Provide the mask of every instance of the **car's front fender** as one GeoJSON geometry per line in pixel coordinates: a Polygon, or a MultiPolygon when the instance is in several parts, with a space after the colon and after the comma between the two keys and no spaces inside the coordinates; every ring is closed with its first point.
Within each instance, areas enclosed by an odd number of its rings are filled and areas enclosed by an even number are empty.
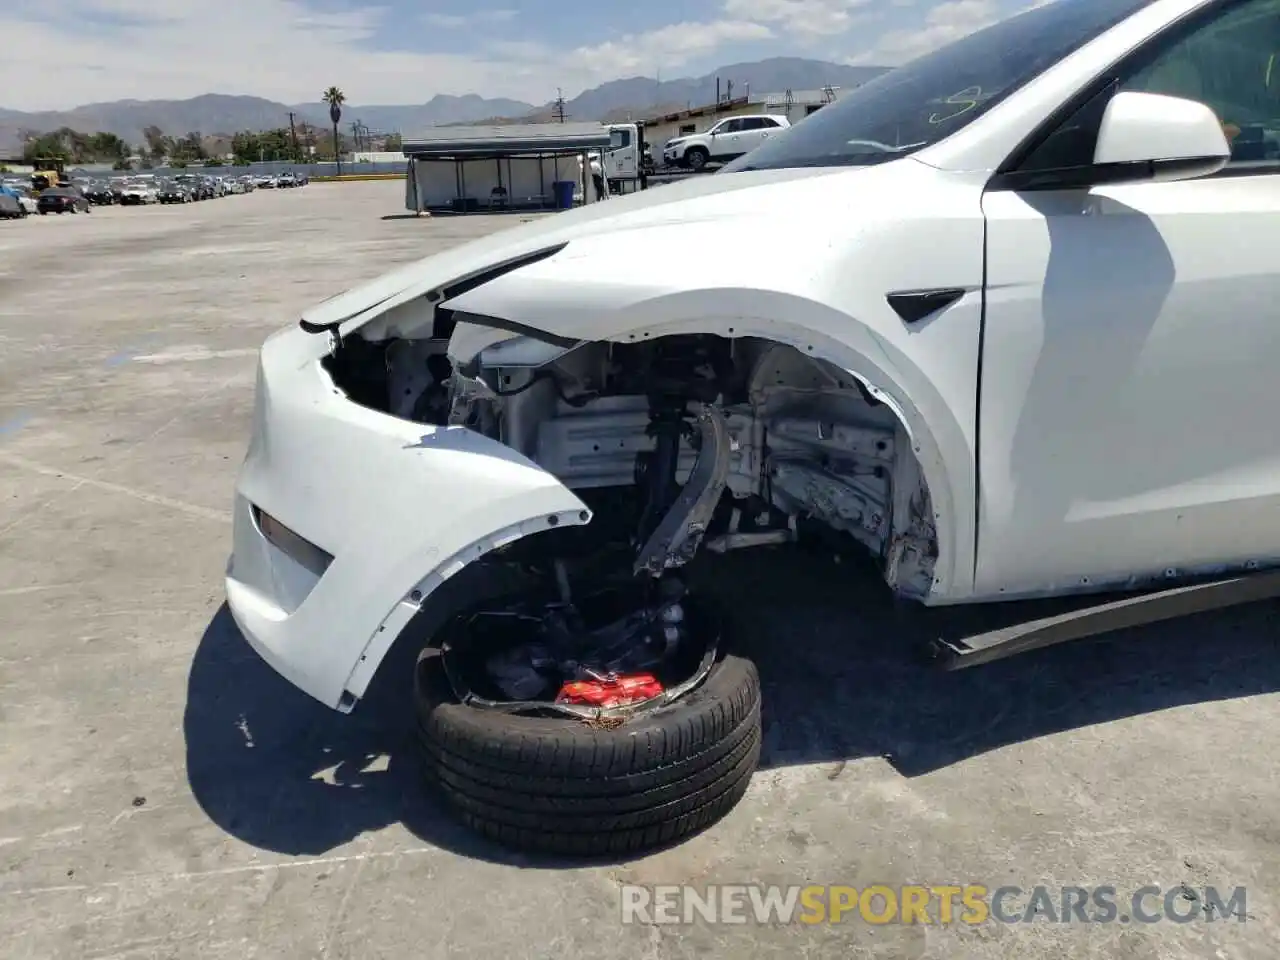
{"type": "Polygon", "coordinates": [[[362,694],[378,663],[406,622],[445,580],[489,550],[539,530],[590,522],[591,515],[583,503],[559,481],[510,448],[464,428],[423,426],[360,407],[340,395],[319,364],[324,340],[292,328],[267,341],[260,365],[251,445],[238,480],[233,529],[233,551],[226,578],[228,606],[248,641],[273,667],[306,692],[334,708],[349,709],[362,694]],[[262,513],[332,558],[326,565],[289,548],[288,538],[270,537],[262,513]]]}
{"type": "Polygon", "coordinates": [[[768,264],[755,256],[762,229],[731,220],[688,223],[675,230],[662,225],[601,236],[505,274],[443,303],[458,320],[448,345],[451,359],[465,366],[487,348],[522,333],[564,345],[587,341],[636,343],[677,334],[714,334],[730,338],[757,337],[793,346],[801,353],[828,361],[879,392],[895,410],[910,436],[933,500],[939,551],[929,603],[953,602],[972,593],[976,487],[977,368],[982,309],[983,225],[976,192],[963,183],[939,185],[929,218],[897,217],[851,224],[839,245],[805,219],[779,219],[773,232],[768,264]],[[885,299],[890,292],[954,287],[963,293],[948,309],[915,324],[904,323],[885,299]],[[932,255],[918,255],[926,244],[932,255]]]}

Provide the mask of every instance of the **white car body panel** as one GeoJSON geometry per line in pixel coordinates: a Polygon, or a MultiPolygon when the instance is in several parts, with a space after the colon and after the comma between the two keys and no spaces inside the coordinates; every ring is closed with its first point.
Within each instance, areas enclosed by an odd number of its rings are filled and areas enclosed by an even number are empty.
{"type": "Polygon", "coordinates": [[[1280,510],[1280,426],[1265,399],[1275,390],[1280,273],[1270,239],[1280,225],[1280,176],[1137,184],[1019,196],[1012,192],[987,193],[989,284],[981,408],[981,497],[977,591],[1015,594],[1128,581],[1134,575],[1159,575],[1185,557],[1199,566],[1280,560],[1280,526],[1267,520],[1280,510]]]}
{"type": "Polygon", "coordinates": [[[333,345],[355,335],[370,341],[428,336],[438,307],[455,311],[448,355],[461,365],[496,347],[516,352],[542,337],[564,351],[578,341],[627,343],[681,333],[767,338],[832,364],[876,392],[906,428],[932,503],[938,553],[928,605],[1082,590],[1148,575],[1269,562],[1280,552],[1280,530],[1264,520],[1280,502],[1280,435],[1267,411],[1280,281],[1270,249],[1280,218],[1280,178],[1227,178],[1026,194],[986,190],[992,174],[1048,115],[1131,49],[1204,0],[1159,0],[1057,64],[951,137],[905,158],[870,167],[742,172],[693,180],[562,213],[429,257],[327,300],[302,316],[316,334],[290,328],[268,341],[263,351],[251,446],[237,488],[235,543],[227,580],[228,604],[249,641],[284,675],[321,701],[346,710],[360,696],[386,648],[442,581],[485,551],[541,528],[590,520],[584,503],[556,478],[510,448],[464,429],[431,427],[358,406],[343,395],[319,363],[333,345]],[[301,569],[259,532],[250,503],[335,557],[322,577],[301,569]],[[885,300],[890,293],[959,291],[953,304],[917,323],[906,323],[885,300]],[[506,267],[484,283],[455,295],[452,285],[506,267]]]}
{"type": "MultiPolygon", "coordinates": [[[[909,159],[877,167],[793,179],[754,191],[748,226],[737,222],[742,212],[727,193],[683,202],[691,221],[614,232],[507,274],[443,304],[457,311],[508,320],[567,339],[628,342],[681,333],[716,333],[729,337],[757,336],[789,344],[808,355],[822,357],[883,392],[912,435],[936,508],[946,519],[931,602],[955,602],[972,592],[973,511],[953,507],[974,502],[975,489],[977,358],[981,304],[983,222],[979,186],[972,178],[942,175],[909,159]],[[886,301],[887,292],[954,286],[971,292],[929,323],[908,329],[886,301]],[[822,203],[833,220],[851,225],[838,246],[788,211],[822,203]],[[766,269],[755,254],[761,230],[776,241],[766,269]],[[922,260],[916,253],[925,245],[944,253],[937,262],[922,260]],[[698,216],[701,203],[725,207],[718,218],[698,216]],[[717,251],[716,268],[708,270],[706,250],[717,251]]],[[[499,329],[460,322],[450,342],[450,356],[461,362],[513,334],[499,329]]],[[[756,174],[739,174],[747,184],[756,174]]]]}
{"type": "Polygon", "coordinates": [[[463,428],[436,428],[386,416],[345,401],[316,362],[325,353],[324,340],[294,328],[273,336],[263,347],[251,445],[238,480],[233,525],[233,556],[225,577],[229,606],[241,630],[262,657],[303,690],[330,706],[340,707],[345,691],[358,698],[370,674],[355,673],[366,652],[375,665],[404,622],[399,606],[417,590],[427,594],[477,555],[517,536],[547,527],[549,516],[566,525],[588,522],[591,516],[579,499],[552,477],[509,448],[463,428]],[[251,513],[252,503],[335,558],[321,578],[302,568],[263,536],[251,513]],[[387,618],[394,618],[397,630],[380,630],[387,618]]]}

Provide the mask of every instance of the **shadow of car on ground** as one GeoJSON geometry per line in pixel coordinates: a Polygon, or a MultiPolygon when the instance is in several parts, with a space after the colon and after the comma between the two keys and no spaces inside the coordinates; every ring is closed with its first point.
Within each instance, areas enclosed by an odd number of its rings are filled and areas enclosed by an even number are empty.
{"type": "MultiPolygon", "coordinates": [[[[694,575],[694,583],[723,600],[737,648],[754,658],[760,670],[764,700],[762,769],[803,764],[833,764],[832,777],[847,760],[884,756],[904,777],[918,776],[1008,744],[1180,705],[1238,698],[1280,689],[1274,604],[1262,603],[1057,647],[961,672],[940,672],[918,657],[925,635],[919,618],[896,604],[882,584],[855,561],[833,562],[831,556],[785,548],[724,556],[694,575]]],[[[410,680],[419,645],[407,636],[391,650],[364,699],[350,716],[336,713],[291,686],[252,652],[223,605],[208,624],[191,666],[184,722],[189,783],[204,812],[226,832],[257,848],[293,855],[321,855],[371,830],[399,822],[423,841],[474,858],[520,865],[555,866],[550,861],[509,852],[461,827],[424,784],[413,743],[410,680]]]]}

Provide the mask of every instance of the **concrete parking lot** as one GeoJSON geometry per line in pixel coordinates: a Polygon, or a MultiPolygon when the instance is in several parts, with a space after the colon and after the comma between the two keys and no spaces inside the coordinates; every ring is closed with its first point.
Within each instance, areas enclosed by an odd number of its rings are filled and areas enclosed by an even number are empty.
{"type": "Polygon", "coordinates": [[[636,861],[576,866],[517,858],[460,830],[421,788],[394,675],[379,676],[374,695],[349,717],[327,711],[277,678],[247,647],[221,606],[231,487],[247,438],[257,346],[306,306],[392,267],[514,222],[516,217],[401,218],[400,182],[315,185],[169,208],[99,209],[91,215],[0,223],[0,903],[0,954],[7,958],[392,958],[449,956],[570,957],[1180,958],[1273,958],[1280,933],[1279,664],[1275,605],[1264,604],[1053,650],[958,674],[938,674],[915,660],[898,612],[857,567],[821,556],[734,555],[716,576],[746,647],[759,661],[767,700],[765,757],[746,800],[722,823],[681,846],[636,861]],[[619,889],[625,884],[1017,885],[1114,886],[1123,915],[1131,892],[1155,884],[1193,922],[1023,923],[919,924],[665,925],[620,925],[619,889]],[[1247,888],[1247,916],[1206,921],[1197,899],[1206,886],[1247,888]]]}

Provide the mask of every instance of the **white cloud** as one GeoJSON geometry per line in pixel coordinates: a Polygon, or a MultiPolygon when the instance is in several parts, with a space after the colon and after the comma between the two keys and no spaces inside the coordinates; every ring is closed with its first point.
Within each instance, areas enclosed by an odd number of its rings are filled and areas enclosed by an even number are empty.
{"type": "Polygon", "coordinates": [[[849,51],[861,39],[871,48],[850,62],[895,65],[998,19],[997,0],[946,0],[931,10],[927,0],[701,0],[719,14],[567,48],[524,34],[517,40],[504,39],[497,25],[523,22],[514,5],[491,9],[452,14],[415,11],[401,24],[381,0],[347,0],[371,5],[336,11],[331,0],[45,0],[1,0],[0,106],[28,110],[68,108],[82,103],[127,99],[177,99],[209,92],[256,95],[291,103],[317,101],[322,90],[335,83],[357,104],[421,102],[436,93],[477,93],[543,103],[562,87],[567,96],[607,80],[636,75],[671,75],[713,65],[717,53],[743,55],[742,46],[772,40],[769,53],[849,51]],[[896,26],[872,41],[868,25],[881,17],[896,26]],[[387,34],[401,38],[402,50],[378,50],[387,34]],[[459,36],[480,46],[467,52],[455,40],[459,36]]]}
{"type": "Polygon", "coordinates": [[[930,9],[923,25],[890,31],[880,36],[872,48],[847,61],[851,64],[893,66],[899,65],[931,50],[936,49],[1001,19],[1001,15],[993,0],[950,0],[930,9]]]}
{"type": "Polygon", "coordinates": [[[641,73],[650,74],[656,69],[677,68],[728,43],[767,40],[773,36],[773,31],[766,25],[742,19],[730,19],[705,22],[688,22],[673,24],[642,33],[626,35],[615,40],[578,48],[558,55],[559,60],[570,67],[590,75],[617,78],[641,73]]]}
{"type": "Polygon", "coordinates": [[[531,40],[509,42],[485,37],[482,27],[512,20],[513,9],[479,11],[459,17],[418,13],[411,22],[427,27],[420,42],[444,47],[436,37],[447,29],[478,28],[480,49],[473,52],[418,52],[408,40],[404,51],[377,50],[374,42],[394,24],[391,11],[373,5],[341,12],[311,6],[315,0],[62,0],[52,6],[39,0],[0,0],[0,37],[4,37],[0,68],[0,106],[24,110],[65,109],[84,103],[129,99],[179,99],[211,92],[255,95],[288,102],[312,102],[330,85],[340,85],[352,103],[419,103],[435,93],[477,93],[545,103],[562,86],[566,94],[629,74],[676,70],[729,44],[769,39],[774,33],[766,23],[734,17],[673,24],[568,50],[531,40]]]}
{"type": "Polygon", "coordinates": [[[724,0],[723,9],[727,16],[751,22],[772,24],[779,31],[809,37],[832,37],[843,33],[862,17],[864,11],[871,6],[872,0],[724,0]]]}
{"type": "Polygon", "coordinates": [[[510,22],[518,16],[518,11],[513,9],[495,9],[491,10],[482,10],[467,14],[424,13],[420,15],[421,21],[429,26],[446,29],[455,29],[490,25],[510,22]]]}
{"type": "Polygon", "coordinates": [[[212,92],[255,95],[293,102],[315,101],[327,86],[337,83],[354,103],[421,101],[434,92],[462,93],[484,91],[493,96],[531,94],[530,80],[545,88],[548,78],[501,60],[444,53],[380,52],[367,47],[388,12],[374,6],[339,13],[318,9],[301,0],[167,0],[65,0],[51,7],[42,4],[38,16],[22,16],[0,0],[0,36],[4,37],[4,55],[0,57],[0,97],[22,97],[2,104],[17,109],[64,109],[81,103],[128,99],[177,99],[212,92]],[[112,26],[98,26],[104,13],[112,26]]]}

